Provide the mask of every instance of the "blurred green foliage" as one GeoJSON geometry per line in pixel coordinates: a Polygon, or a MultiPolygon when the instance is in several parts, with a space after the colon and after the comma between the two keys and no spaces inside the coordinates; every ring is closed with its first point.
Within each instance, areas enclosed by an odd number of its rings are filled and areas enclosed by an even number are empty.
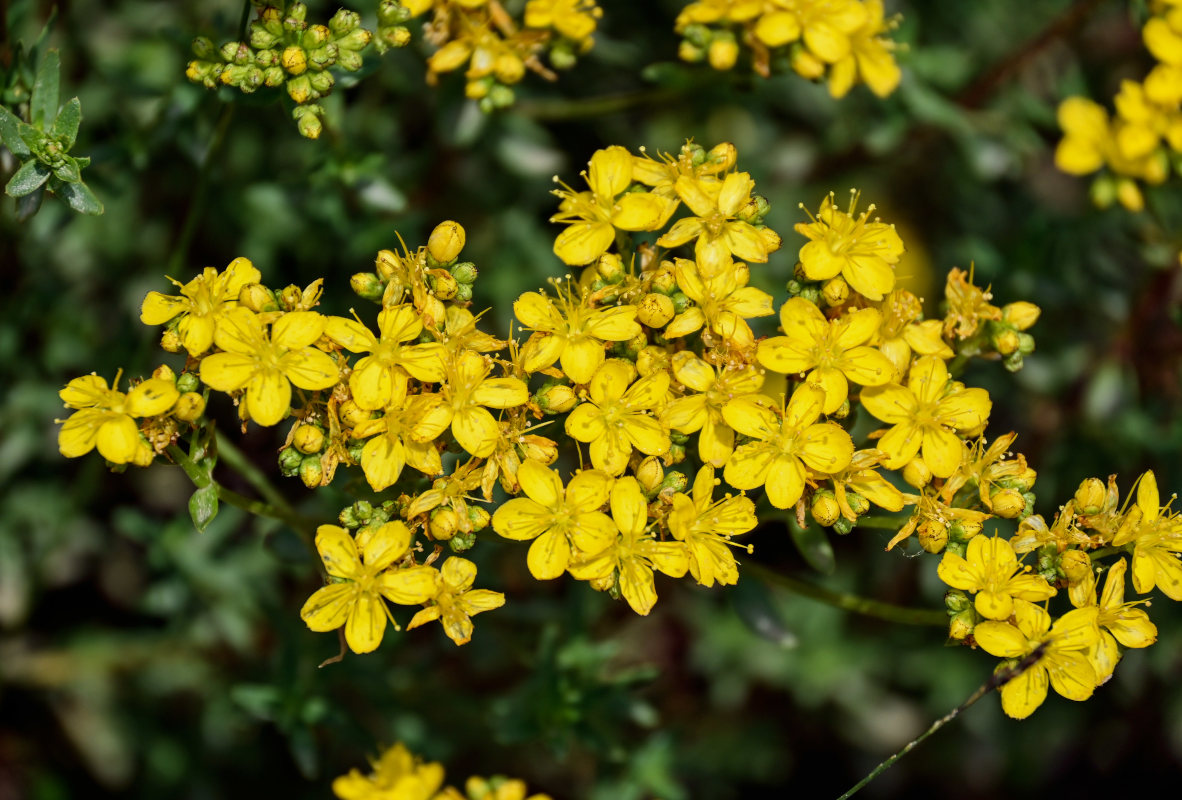
{"type": "MultiPolygon", "coordinates": [[[[137,316],[145,292],[247,255],[274,286],[326,278],[325,311],[348,311],[347,279],[402,236],[413,247],[443,218],[462,221],[481,275],[475,297],[496,332],[507,332],[512,298],[562,271],[551,251],[552,175],[573,181],[593,150],[609,144],[673,151],[689,136],[707,145],[730,140],[774,208],[769,219],[787,243],[755,277],[781,298],[800,242],[790,228],[829,191],[859,187],[899,229],[910,251],[902,269],[935,313],[946,269],[971,264],[1000,303],[1026,298],[1042,306],[1037,352],[1018,376],[978,363],[964,379],[994,393],[993,432],[1019,431],[1018,446],[1039,472],[1038,510],[1049,517],[1084,477],[1120,473],[1123,492],[1148,467],[1165,489],[1182,486],[1181,194],[1175,182],[1150,191],[1145,215],[1090,208],[1086,183],[1054,170],[1055,105],[1072,92],[1107,100],[1124,76],[1142,76],[1150,59],[1138,40],[1139,4],[1064,0],[898,1],[904,84],[885,102],[860,89],[841,102],[793,75],[764,79],[678,64],[672,22],[679,4],[608,2],[595,49],[558,83],[523,82],[515,109],[488,117],[464,99],[461,79],[426,88],[422,43],[367,59],[325,102],[325,131],[319,142],[302,139],[273,98],[194,86],[183,77],[192,37],[233,38],[243,4],[76,0],[63,7],[48,44],[60,52],[62,91],[87,109],[76,142],[92,159],[86,176],[106,213],[86,218],[55,202],[21,224],[14,200],[0,207],[0,379],[0,798],[329,796],[329,781],[396,740],[448,767],[449,777],[508,772],[560,798],[836,796],[987,679],[993,658],[943,644],[943,633],[851,615],[748,579],[732,592],[668,586],[650,618],[570,581],[534,583],[513,543],[481,548],[480,575],[510,603],[482,619],[472,643],[458,650],[435,628],[390,637],[378,653],[319,668],[336,644],[303,628],[297,609],[320,580],[303,540],[281,525],[225,509],[198,535],[185,509],[192,486],[175,467],[109,474],[97,456],[66,463],[55,447],[58,388],[77,374],[148,374],[162,355],[137,316]]],[[[1128,652],[1113,680],[1084,705],[1054,697],[1026,723],[1007,721],[992,696],[872,784],[865,796],[1029,797],[1047,792],[1122,793],[1182,768],[1182,613],[1162,600],[1151,608],[1162,638],[1153,649],[1128,652]]],[[[776,570],[903,606],[940,608],[936,560],[881,552],[890,532],[861,530],[833,541],[834,575],[812,573],[779,523],[752,536],[759,562],[776,570]]],[[[17,40],[36,41],[50,4],[12,0],[0,39],[0,67],[11,65],[17,40]]],[[[281,485],[299,512],[316,521],[366,493],[358,479],[311,497],[296,480],[281,485]]],[[[275,477],[276,432],[251,430],[241,447],[275,477]]],[[[18,164],[4,153],[0,168],[6,181],[18,164]]],[[[356,4],[370,26],[373,3],[356,4]]]]}

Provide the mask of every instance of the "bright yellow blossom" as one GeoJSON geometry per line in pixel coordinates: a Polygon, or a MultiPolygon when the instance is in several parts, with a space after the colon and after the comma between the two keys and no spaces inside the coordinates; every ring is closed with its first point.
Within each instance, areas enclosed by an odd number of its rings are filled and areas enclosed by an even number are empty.
{"type": "Polygon", "coordinates": [[[502,776],[489,780],[476,776],[471,776],[465,783],[466,800],[551,800],[549,795],[538,793],[527,796],[527,783],[518,779],[507,779],[502,776]]]}
{"type": "Polygon", "coordinates": [[[818,472],[829,474],[837,473],[849,465],[854,448],[849,433],[832,422],[818,423],[824,402],[824,391],[818,386],[805,383],[796,389],[783,412],[772,409],[759,399],[737,398],[723,408],[723,417],[734,430],[756,440],[739,446],[725,466],[724,479],[735,488],[747,491],[766,485],[767,496],[773,506],[783,509],[792,507],[802,496],[805,488],[805,465],[818,472]]]}
{"type": "Polygon", "coordinates": [[[553,28],[561,35],[575,42],[581,42],[593,34],[597,26],[597,21],[602,15],[602,11],[593,0],[527,0],[524,15],[524,24],[531,28],[553,28]]]}
{"type": "Polygon", "coordinates": [[[495,419],[486,407],[504,409],[523,405],[530,399],[525,382],[513,377],[489,378],[492,367],[490,358],[466,351],[457,357],[447,366],[447,377],[441,388],[441,395],[417,426],[413,438],[420,442],[430,442],[449,426],[457,442],[470,454],[477,457],[488,457],[496,448],[499,428],[495,419]]]}
{"type": "Polygon", "coordinates": [[[336,363],[325,353],[310,346],[322,335],[326,320],[318,313],[305,311],[287,313],[274,322],[268,334],[257,316],[241,306],[227,313],[216,329],[214,342],[224,351],[206,357],[201,361],[200,376],[202,381],[217,391],[229,392],[246,389],[242,401],[249,418],[264,426],[274,425],[283,419],[291,404],[291,385],[308,390],[328,389],[337,382],[339,375],[336,363]]]}
{"type": "Polygon", "coordinates": [[[648,455],[664,455],[671,445],[667,430],[651,412],[665,401],[670,383],[669,373],[660,370],[634,381],[636,370],[629,362],[611,358],[592,377],[588,389],[588,399],[574,408],[565,421],[565,430],[573,439],[590,444],[591,464],[611,475],[623,474],[634,448],[648,455]]]}
{"type": "Polygon", "coordinates": [[[1141,478],[1138,485],[1136,503],[1127,513],[1112,541],[1113,546],[1133,545],[1132,568],[1133,585],[1137,592],[1144,594],[1156,587],[1173,600],[1182,601],[1182,563],[1177,555],[1182,552],[1182,519],[1171,513],[1168,507],[1160,508],[1160,499],[1154,472],[1148,471],[1141,478]]]}
{"type": "Polygon", "coordinates": [[[731,537],[745,533],[753,529],[757,524],[754,503],[743,495],[727,495],[716,503],[712,497],[716,483],[714,468],[706,464],[697,472],[690,496],[676,492],[671,499],[672,509],[668,517],[669,528],[674,537],[687,545],[689,556],[689,571],[696,582],[709,588],[717,582],[721,585],[732,585],[738,582],[738,565],[731,551],[731,537]]]}
{"type": "Polygon", "coordinates": [[[441,788],[446,773],[440,763],[425,763],[411,754],[403,745],[399,743],[385,751],[373,766],[373,771],[368,775],[362,775],[360,771],[354,768],[346,775],[336,778],[332,785],[333,793],[341,800],[414,800],[431,800],[441,788]]]}
{"type": "Polygon", "coordinates": [[[363,421],[352,431],[356,439],[369,439],[362,448],[361,465],[368,483],[374,491],[382,491],[396,482],[407,464],[428,476],[440,475],[443,471],[439,453],[432,442],[420,442],[414,438],[419,423],[429,412],[438,399],[438,395],[419,395],[403,406],[390,405],[380,418],[363,421]]]}
{"type": "Polygon", "coordinates": [[[732,256],[746,261],[765,263],[770,253],[780,248],[780,236],[768,228],[757,228],[736,216],[751,202],[754,182],[747,172],[731,172],[721,182],[713,178],[695,178],[683,175],[674,182],[674,191],[694,216],[683,218],[656,241],[659,246],[672,248],[695,240],[695,260],[702,277],[710,279],[730,267],[732,256]]]}
{"type": "Polygon", "coordinates": [[[533,460],[525,460],[516,475],[525,496],[511,499],[498,508],[492,519],[493,529],[502,537],[518,540],[534,540],[527,556],[527,564],[532,575],[539,580],[553,579],[562,574],[578,554],[598,554],[611,545],[617,530],[611,519],[599,510],[608,500],[611,477],[597,470],[587,470],[574,475],[565,489],[557,473],[533,460]]]}
{"type": "Polygon", "coordinates": [[[363,542],[358,542],[342,527],[322,524],[317,530],[316,545],[331,582],[314,593],[301,609],[301,617],[312,631],[325,632],[345,626],[345,640],[354,653],[367,653],[376,649],[383,639],[389,612],[382,599],[383,595],[395,603],[410,605],[426,602],[435,592],[435,570],[427,565],[389,571],[390,566],[405,555],[411,543],[411,533],[403,523],[395,521],[383,524],[367,536],[363,542]]]}
{"type": "Polygon", "coordinates": [[[539,292],[523,293],[514,304],[514,313],[526,328],[535,331],[522,349],[521,363],[526,372],[537,372],[559,361],[563,371],[576,383],[587,383],[605,360],[604,343],[631,340],[642,332],[636,320],[637,307],[632,305],[592,308],[587,305],[586,298],[576,301],[568,291],[566,297],[559,296],[558,302],[539,292]]]}
{"type": "Polygon", "coordinates": [[[675,278],[679,288],[695,304],[675,317],[666,327],[663,335],[670,339],[686,336],[705,327],[713,334],[733,343],[737,349],[745,351],[753,345],[755,340],[747,319],[768,316],[774,313],[771,295],[757,288],[746,285],[749,272],[745,265],[733,264],[709,279],[704,278],[694,260],[678,258],[675,262],[675,278]]]}
{"type": "Polygon", "coordinates": [[[939,577],[950,587],[976,593],[975,608],[985,619],[1006,620],[1014,611],[1014,600],[1041,601],[1054,596],[1057,592],[1043,577],[1020,565],[1009,541],[996,536],[989,538],[979,535],[969,540],[965,558],[950,551],[945,553],[938,569],[939,577]]]}
{"type": "Polygon", "coordinates": [[[687,350],[676,353],[671,361],[675,379],[692,391],[668,404],[660,414],[661,421],[670,428],[685,433],[699,432],[698,453],[704,463],[722,468],[734,449],[734,432],[724,419],[721,409],[733,398],[757,394],[765,381],[760,371],[750,366],[739,368],[715,368],[687,350]]]}
{"type": "Polygon", "coordinates": [[[817,214],[810,223],[798,223],[794,229],[811,240],[799,250],[799,257],[805,276],[812,280],[827,280],[841,274],[853,290],[874,301],[881,300],[895,285],[894,267],[904,252],[903,244],[894,227],[870,217],[876,207],[872,204],[859,216],[855,217],[859,195],[852,192],[849,211],[841,211],[835,206],[834,195],[829,193],[817,214]]]}
{"type": "Polygon", "coordinates": [[[922,320],[922,303],[915,295],[905,289],[895,289],[886,295],[879,306],[882,316],[882,322],[875,345],[891,362],[894,368],[893,382],[901,382],[911,362],[913,352],[922,355],[936,355],[946,360],[952,358],[955,354],[942,338],[943,323],[941,319],[922,320]]]}
{"type": "Polygon", "coordinates": [[[552,216],[550,221],[569,224],[555,241],[554,252],[566,264],[576,266],[591,263],[606,251],[615,240],[615,229],[630,231],[656,230],[667,217],[669,201],[648,192],[624,192],[632,182],[632,157],[625,147],[612,146],[594,153],[584,177],[591,191],[576,192],[568,187],[553,191],[561,200],[558,213],[552,216]]]}
{"type": "Polygon", "coordinates": [[[409,630],[431,621],[440,620],[446,634],[458,646],[470,641],[473,630],[472,616],[504,605],[505,599],[503,593],[482,589],[471,589],[477,570],[475,564],[463,558],[449,556],[436,576],[435,594],[428,601],[432,604],[418,612],[407,626],[409,630]]]}
{"type": "MultiPolygon", "coordinates": [[[[1155,643],[1157,636],[1157,629],[1143,609],[1134,607],[1146,601],[1124,602],[1125,579],[1128,563],[1123,557],[1109,569],[1101,596],[1097,602],[1093,572],[1089,567],[1086,574],[1091,587],[1086,596],[1088,602],[1081,607],[1096,606],[1099,610],[1097,620],[1100,631],[1099,638],[1090,654],[1090,659],[1097,675],[1097,682],[1102,684],[1110,677],[1121,656],[1118,644],[1131,648],[1143,648],[1155,643]]],[[[1076,602],[1076,595],[1072,592],[1072,602],[1076,602]]]]}
{"type": "Polygon", "coordinates": [[[383,308],[378,315],[379,337],[358,320],[336,317],[326,318],[325,334],[350,352],[370,354],[355,363],[349,378],[350,389],[357,406],[367,410],[376,410],[391,405],[401,405],[406,398],[408,375],[426,383],[441,383],[445,376],[445,347],[439,343],[405,344],[417,339],[424,329],[419,315],[411,304],[383,308]]]}
{"type": "Polygon", "coordinates": [[[851,522],[857,522],[858,515],[850,505],[848,494],[853,492],[886,511],[901,511],[905,504],[904,496],[898,489],[879,474],[876,468],[885,454],[875,448],[855,451],[847,468],[829,476],[834,488],[834,495],[842,516],[851,522]]]}
{"type": "Polygon", "coordinates": [[[828,83],[830,94],[835,98],[844,97],[852,87],[859,76],[876,96],[885,98],[895,90],[901,81],[901,71],[893,56],[894,43],[882,36],[892,29],[892,23],[885,20],[882,0],[863,0],[862,5],[866,12],[864,22],[849,35],[849,52],[833,64],[828,83]]]}
{"type": "Polygon", "coordinates": [[[757,354],[759,362],[768,369],[787,374],[808,373],[806,381],[819,385],[826,393],[822,413],[831,414],[838,410],[848,398],[848,380],[866,386],[878,386],[887,383],[893,375],[893,365],[882,353],[866,344],[880,328],[881,316],[877,310],[869,308],[859,310],[833,320],[827,320],[815,303],[800,297],[791,298],[781,307],[780,318],[784,335],[760,341],[757,354]]]}
{"type": "Polygon", "coordinates": [[[168,411],[180,396],[174,381],[161,378],[151,378],[140,383],[125,394],[108,385],[104,378],[93,374],[73,379],[58,394],[67,407],[77,410],[62,423],[58,438],[59,450],[67,458],[79,457],[96,448],[105,459],[117,465],[137,461],[137,455],[144,446],[135,419],[160,415],[168,411]]]}
{"type": "Polygon", "coordinates": [[[213,345],[215,328],[224,321],[228,312],[238,306],[238,297],[243,286],[261,281],[261,274],[248,259],[241,257],[235,259],[220,273],[208,266],[201,274],[183,285],[176,281],[171,281],[180,288],[180,296],[168,296],[156,291],[149,292],[142,305],[141,321],[149,325],[161,325],[179,316],[177,331],[183,345],[190,355],[197,356],[207,351],[213,345]]]}
{"type": "Polygon", "coordinates": [[[1012,718],[1025,719],[1043,703],[1047,695],[1048,681],[1058,694],[1071,700],[1082,701],[1091,696],[1097,683],[1095,672],[1086,655],[1099,636],[1096,608],[1076,609],[1059,618],[1052,627],[1050,614],[1032,603],[1017,600],[1013,609],[1017,626],[1004,622],[988,621],[978,623],[972,633],[979,647],[995,656],[1010,659],[1036,658],[1034,662],[1002,686],[1000,692],[1003,711],[1012,718]]]}
{"type": "Polygon", "coordinates": [[[962,384],[951,380],[945,363],[937,356],[924,356],[911,367],[907,388],[895,383],[865,389],[861,394],[861,402],[864,408],[877,418],[892,426],[878,442],[878,448],[887,454],[888,460],[883,464],[889,469],[897,469],[905,465],[922,451],[923,460],[934,475],[944,478],[952,475],[961,462],[965,445],[954,431],[976,429],[984,424],[991,409],[991,401],[986,390],[978,388],[964,388],[962,384]]]}

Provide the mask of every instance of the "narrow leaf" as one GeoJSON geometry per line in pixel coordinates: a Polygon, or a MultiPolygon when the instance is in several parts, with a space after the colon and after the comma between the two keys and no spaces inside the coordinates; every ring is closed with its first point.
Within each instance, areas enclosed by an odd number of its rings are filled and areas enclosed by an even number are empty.
{"type": "Polygon", "coordinates": [[[218,502],[217,485],[211,483],[194,491],[188,503],[190,515],[198,532],[203,532],[218,513],[218,502]]]}
{"type": "Polygon", "coordinates": [[[79,99],[75,96],[62,109],[53,123],[52,134],[62,140],[64,146],[67,151],[73,147],[82,118],[79,99]]]}
{"type": "Polygon", "coordinates": [[[59,104],[60,60],[57,49],[50,49],[46,54],[40,65],[31,96],[30,107],[31,124],[43,130],[48,128],[57,115],[59,104]]]}
{"type": "Polygon", "coordinates": [[[103,205],[85,183],[80,181],[76,183],[63,183],[60,188],[55,188],[55,193],[77,212],[88,215],[99,215],[103,213],[104,209],[103,205]]]}
{"type": "Polygon", "coordinates": [[[42,186],[48,179],[51,174],[49,168],[35,160],[28,160],[13,174],[4,191],[11,197],[18,198],[28,195],[42,186]]]}
{"type": "Polygon", "coordinates": [[[23,222],[35,214],[39,209],[46,193],[44,186],[17,200],[17,218],[19,222],[23,222]]]}
{"type": "Polygon", "coordinates": [[[835,556],[831,545],[823,530],[819,526],[811,525],[802,529],[793,521],[789,521],[788,526],[794,543],[801,554],[812,568],[826,575],[832,574],[835,569],[835,556]]]}
{"type": "Polygon", "coordinates": [[[7,108],[0,106],[0,140],[7,149],[20,160],[25,160],[31,155],[31,151],[20,135],[20,127],[21,121],[7,108]]]}

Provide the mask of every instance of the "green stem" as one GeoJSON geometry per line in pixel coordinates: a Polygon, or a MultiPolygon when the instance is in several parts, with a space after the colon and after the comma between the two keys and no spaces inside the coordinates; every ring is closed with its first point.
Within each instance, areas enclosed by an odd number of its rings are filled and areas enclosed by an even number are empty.
{"type": "Polygon", "coordinates": [[[967,700],[931,725],[928,730],[877,766],[870,774],[837,799],[847,800],[858,791],[933,734],[939,730],[990,692],[998,688],[1027,670],[1039,661],[1045,653],[1045,642],[1018,663],[1008,668],[995,672],[986,683],[979,687],[967,700]]]}
{"type": "Polygon", "coordinates": [[[242,453],[227,437],[217,436],[217,452],[221,462],[236,472],[260,494],[267,503],[285,512],[292,512],[292,506],[261,470],[242,453]]]}
{"type": "Polygon", "coordinates": [[[574,100],[562,99],[524,101],[517,104],[517,111],[523,115],[541,121],[562,121],[589,118],[624,111],[637,106],[646,105],[657,105],[668,101],[681,92],[670,89],[658,89],[633,92],[574,100]]]}
{"type": "Polygon", "coordinates": [[[906,517],[900,518],[877,516],[864,516],[859,518],[855,525],[856,528],[875,530],[887,530],[898,531],[907,520],[906,517]]]}
{"type": "Polygon", "coordinates": [[[1088,552],[1089,557],[1093,562],[1111,555],[1120,553],[1121,554],[1128,552],[1127,547],[1123,546],[1117,547],[1115,545],[1088,552]]]}
{"type": "Polygon", "coordinates": [[[743,570],[762,581],[779,586],[799,595],[813,599],[844,610],[900,624],[947,627],[947,617],[945,612],[940,610],[907,608],[830,589],[777,572],[754,562],[744,561],[743,570]]]}

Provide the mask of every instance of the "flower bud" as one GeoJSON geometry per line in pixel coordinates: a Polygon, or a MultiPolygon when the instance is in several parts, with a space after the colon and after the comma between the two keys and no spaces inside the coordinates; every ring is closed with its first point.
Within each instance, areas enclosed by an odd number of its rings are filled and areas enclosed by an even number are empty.
{"type": "Polygon", "coordinates": [[[293,22],[302,22],[306,19],[307,7],[305,3],[299,2],[291,4],[288,8],[288,17],[284,23],[293,22]]]}
{"type": "Polygon", "coordinates": [[[361,408],[352,400],[347,400],[338,407],[338,414],[339,418],[344,425],[350,428],[356,427],[363,422],[372,418],[373,412],[361,408]]]}
{"type": "Polygon", "coordinates": [[[1017,518],[1025,510],[1026,502],[1021,492],[1014,489],[1003,489],[992,494],[991,499],[991,509],[994,514],[1000,517],[1010,519],[1017,518]]]}
{"type": "Polygon", "coordinates": [[[426,278],[427,284],[437,299],[446,301],[455,297],[458,289],[458,282],[449,272],[443,269],[435,269],[427,272],[426,278]]]}
{"type": "Polygon", "coordinates": [[[475,531],[457,531],[448,542],[449,549],[454,553],[462,553],[472,548],[476,542],[476,535],[475,531]]]}
{"type": "Polygon", "coordinates": [[[838,306],[845,302],[849,295],[849,287],[846,281],[839,276],[831,279],[822,286],[822,296],[825,302],[830,306],[838,306]]]}
{"type": "Polygon", "coordinates": [[[322,71],[328,69],[338,62],[338,58],[341,52],[340,48],[335,44],[330,43],[320,47],[310,50],[307,56],[307,64],[310,69],[317,71],[322,71]]]}
{"type": "Polygon", "coordinates": [[[250,40],[250,46],[257,51],[266,50],[272,47],[279,41],[279,37],[269,31],[262,25],[256,22],[251,24],[250,31],[251,35],[250,40]]]}
{"type": "Polygon", "coordinates": [[[720,35],[715,37],[710,44],[707,51],[708,62],[713,69],[723,71],[731,69],[736,63],[739,51],[739,47],[733,36],[720,35]]]}
{"type": "Polygon", "coordinates": [[[851,491],[846,491],[846,500],[847,504],[856,515],[861,516],[867,513],[870,509],[870,502],[859,493],[851,491]]]}
{"type": "Polygon", "coordinates": [[[906,465],[903,470],[903,477],[906,482],[913,487],[921,489],[931,482],[933,476],[930,469],[924,461],[920,458],[915,458],[906,465]]]}
{"type": "Polygon", "coordinates": [[[1041,313],[1040,308],[1034,304],[1024,301],[1017,301],[1002,307],[1002,320],[1010,324],[1019,331],[1023,331],[1033,326],[1037,321],[1041,313]]]}
{"type": "Polygon", "coordinates": [[[810,513],[814,521],[824,527],[832,526],[841,516],[841,509],[831,490],[820,490],[815,493],[810,509],[810,513]]]}
{"type": "Polygon", "coordinates": [[[664,295],[671,295],[678,290],[675,274],[674,267],[671,262],[663,262],[651,281],[651,291],[657,293],[664,295]]]}
{"type": "Polygon", "coordinates": [[[381,38],[381,42],[392,48],[400,48],[406,46],[411,41],[412,37],[411,31],[407,27],[401,26],[379,28],[378,34],[381,38]]]}
{"type": "Polygon", "coordinates": [[[180,351],[182,347],[182,342],[178,334],[174,328],[166,328],[161,335],[161,347],[166,351],[172,353],[176,353],[180,351]]]}
{"type": "Polygon", "coordinates": [[[354,465],[360,464],[364,451],[365,441],[361,440],[349,440],[346,446],[346,450],[349,462],[354,465]]]}
{"type": "Polygon", "coordinates": [[[459,528],[459,521],[457,513],[450,507],[445,506],[434,509],[430,514],[429,533],[436,541],[446,541],[452,538],[459,528]]]}
{"type": "Polygon", "coordinates": [[[851,533],[855,524],[843,516],[838,518],[831,528],[836,533],[843,536],[851,533]]]}
{"type": "Polygon", "coordinates": [[[309,83],[315,93],[321,96],[329,93],[332,89],[335,83],[335,79],[332,73],[327,71],[321,71],[309,75],[309,83]]]}
{"type": "Polygon", "coordinates": [[[184,393],[195,392],[200,386],[200,382],[198,377],[195,373],[187,372],[183,372],[176,380],[176,387],[179,392],[184,393]]]}
{"type": "Polygon", "coordinates": [[[681,463],[686,458],[686,446],[683,444],[672,444],[667,456],[669,464],[674,464],[681,463]]]}
{"type": "Polygon", "coordinates": [[[677,291],[672,294],[671,298],[673,302],[675,314],[680,314],[684,312],[693,305],[691,301],[682,291],[677,291]]]}
{"type": "Polygon", "coordinates": [[[256,313],[279,310],[274,293],[262,284],[252,283],[243,286],[238,295],[238,304],[256,313]]]}
{"type": "Polygon", "coordinates": [[[324,474],[320,456],[318,455],[309,455],[304,457],[300,464],[299,471],[299,477],[306,487],[310,488],[316,488],[322,485],[322,481],[324,474]]]}
{"type": "Polygon", "coordinates": [[[287,81],[286,87],[288,94],[295,103],[301,104],[306,102],[312,98],[312,90],[310,82],[306,75],[287,81]]]}
{"type": "Polygon", "coordinates": [[[286,79],[286,75],[281,66],[275,64],[265,69],[263,75],[265,85],[269,87],[276,87],[282,85],[286,79]]]}
{"type": "Polygon", "coordinates": [[[1003,327],[995,333],[992,339],[993,346],[998,353],[1004,356],[1010,355],[1018,350],[1019,344],[1019,334],[1016,330],[1007,327],[1003,327]]]}
{"type": "Polygon", "coordinates": [[[1070,584],[1075,584],[1085,579],[1092,570],[1090,556],[1082,550],[1071,549],[1062,553],[1060,557],[1060,568],[1070,584]]]}
{"type": "Polygon", "coordinates": [[[136,466],[144,468],[149,467],[153,463],[155,455],[155,451],[146,443],[141,439],[131,461],[136,466]]]}
{"type": "Polygon", "coordinates": [[[313,425],[303,424],[295,429],[292,440],[293,446],[301,452],[307,454],[319,453],[323,448],[325,437],[321,429],[313,425]]]}
{"type": "Polygon", "coordinates": [[[297,475],[304,457],[305,456],[293,447],[286,447],[279,452],[278,461],[281,474],[287,477],[293,477],[297,475]]]}
{"type": "Polygon", "coordinates": [[[343,37],[338,38],[335,43],[341,52],[354,52],[358,53],[370,44],[372,37],[371,31],[361,28],[356,28],[343,37]]]}
{"type": "Polygon", "coordinates": [[[475,282],[478,276],[478,271],[474,263],[470,262],[460,262],[451,266],[449,271],[458,283],[469,285],[469,286],[475,282]]]}
{"type": "Polygon", "coordinates": [[[472,530],[477,531],[484,530],[490,523],[491,517],[488,511],[481,507],[473,506],[469,506],[467,510],[468,521],[472,530]]]}
{"type": "Polygon", "coordinates": [[[951,524],[949,528],[949,533],[950,541],[961,543],[966,542],[973,537],[979,534],[983,528],[983,523],[979,521],[971,519],[956,519],[951,524]]]}
{"type": "Polygon", "coordinates": [[[621,257],[617,254],[608,252],[600,256],[595,266],[597,273],[606,283],[611,284],[617,283],[625,277],[626,271],[623,265],[621,257]]]}
{"type": "Polygon", "coordinates": [[[810,80],[816,80],[823,76],[826,68],[826,64],[802,46],[797,45],[792,48],[790,59],[793,70],[803,77],[810,80]]]}
{"type": "Polygon", "coordinates": [[[337,11],[329,21],[328,26],[332,33],[339,36],[346,34],[359,27],[361,19],[359,14],[342,8],[337,11]]]}
{"type": "Polygon", "coordinates": [[[1117,182],[1116,191],[1116,198],[1125,209],[1131,212],[1136,213],[1142,211],[1144,207],[1144,198],[1139,188],[1134,180],[1127,178],[1122,178],[1117,182]]]}
{"type": "Polygon", "coordinates": [[[658,489],[658,493],[674,493],[684,491],[688,485],[688,477],[684,472],[676,471],[668,471],[664,476],[658,489]]]}
{"type": "Polygon", "coordinates": [[[683,39],[679,44],[678,49],[678,58],[683,61],[690,63],[698,63],[705,59],[706,55],[706,50],[693,43],[687,39],[683,39]]]}
{"type": "Polygon", "coordinates": [[[657,493],[664,478],[664,471],[659,458],[654,456],[649,456],[642,460],[635,470],[636,477],[646,495],[650,498],[657,493]]]}
{"type": "Polygon", "coordinates": [[[954,615],[967,609],[973,607],[973,602],[965,591],[958,589],[951,589],[945,593],[945,606],[950,615],[954,615]]]}
{"type": "Polygon", "coordinates": [[[1032,354],[1035,349],[1035,341],[1032,335],[1024,333],[1019,333],[1019,345],[1018,352],[1023,356],[1032,354]]]}
{"type": "Polygon", "coordinates": [[[640,376],[646,377],[656,372],[671,370],[671,357],[669,352],[666,348],[655,346],[646,346],[637,355],[636,367],[640,376]]]}
{"type": "Polygon", "coordinates": [[[363,66],[363,58],[359,52],[355,50],[340,49],[335,56],[336,64],[348,71],[357,71],[363,66]]]}
{"type": "Polygon", "coordinates": [[[200,59],[208,61],[217,59],[219,56],[219,52],[215,45],[208,37],[198,36],[192,41],[192,49],[194,54],[200,59]]]}
{"type": "Polygon", "coordinates": [[[427,247],[430,254],[438,264],[448,264],[456,259],[466,243],[466,234],[464,228],[457,222],[448,220],[438,224],[430,234],[427,247]]]}
{"type": "Polygon", "coordinates": [[[220,54],[223,60],[229,63],[240,66],[248,63],[251,51],[244,43],[236,42],[228,42],[220,48],[220,54]]]}
{"type": "Polygon", "coordinates": [[[355,273],[350,280],[350,286],[355,293],[364,299],[374,301],[381,300],[384,289],[382,283],[374,273],[355,273]]]}
{"type": "Polygon", "coordinates": [[[917,536],[920,546],[929,553],[939,553],[945,548],[949,539],[949,527],[944,523],[938,520],[929,518],[922,521],[917,528],[917,536]]]}
{"type": "Polygon", "coordinates": [[[1107,492],[1102,480],[1095,478],[1089,478],[1081,482],[1074,495],[1074,503],[1080,514],[1087,515],[1099,514],[1104,508],[1107,497],[1107,492]]]}
{"type": "Polygon", "coordinates": [[[560,383],[551,383],[544,386],[535,393],[533,400],[544,413],[553,414],[564,413],[572,409],[577,402],[577,396],[571,387],[560,383]]]}
{"type": "Polygon", "coordinates": [[[172,368],[167,365],[159,365],[153,372],[151,377],[154,379],[160,379],[175,383],[176,379],[176,375],[172,368]]]}
{"type": "Polygon", "coordinates": [[[648,293],[641,301],[638,307],[637,318],[641,323],[651,328],[663,328],[675,315],[674,305],[671,298],[663,294],[648,293]]]}
{"type": "Polygon", "coordinates": [[[171,413],[176,419],[188,422],[192,422],[201,417],[204,411],[206,404],[204,397],[196,392],[185,392],[180,395],[173,407],[171,413]]]}
{"type": "Polygon", "coordinates": [[[280,10],[274,6],[268,6],[260,12],[259,20],[262,26],[271,33],[276,36],[282,36],[283,32],[282,16],[280,10]]]}
{"type": "Polygon", "coordinates": [[[960,641],[968,637],[972,632],[978,619],[974,609],[969,608],[956,614],[950,619],[949,628],[949,638],[960,641]]]}
{"type": "Polygon", "coordinates": [[[307,55],[303,48],[293,45],[284,49],[279,62],[285,71],[294,76],[300,75],[306,71],[307,67],[307,55]]]}

